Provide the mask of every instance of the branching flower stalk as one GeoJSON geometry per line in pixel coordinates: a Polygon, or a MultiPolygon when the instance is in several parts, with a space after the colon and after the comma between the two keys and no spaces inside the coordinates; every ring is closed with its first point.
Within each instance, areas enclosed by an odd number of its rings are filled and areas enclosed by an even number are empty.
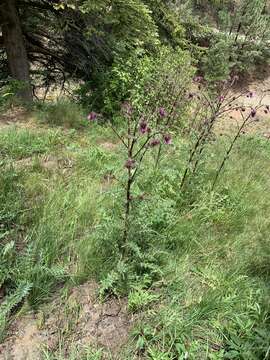
{"type": "Polygon", "coordinates": [[[166,116],[164,108],[160,108],[155,115],[151,114],[152,121],[149,122],[132,108],[131,104],[125,103],[123,106],[123,113],[127,123],[127,131],[126,135],[121,135],[112,123],[110,123],[110,127],[119,139],[126,149],[127,157],[124,166],[127,171],[127,178],[124,186],[125,194],[124,217],[124,226],[123,235],[119,244],[119,250],[124,256],[127,255],[127,246],[130,224],[130,217],[132,202],[135,200],[132,189],[146,154],[150,149],[159,145],[162,140],[165,144],[169,144],[170,135],[168,134],[164,135],[164,131],[165,121],[160,122],[153,118],[158,117],[162,120],[166,116]]]}
{"type": "MultiPolygon", "coordinates": [[[[166,124],[165,124],[167,128],[172,127],[175,122],[178,118],[178,110],[184,107],[184,103],[186,102],[185,94],[186,96],[186,89],[180,87],[180,91],[175,94],[175,97],[176,98],[172,99],[172,104],[167,116],[166,124]]],[[[160,161],[162,150],[162,141],[159,145],[155,164],[155,169],[157,169],[160,161]]],[[[167,139],[167,143],[171,143],[169,139],[167,139]]],[[[175,87],[174,90],[177,90],[177,87],[175,87]]]]}
{"type": "MultiPolygon", "coordinates": [[[[183,189],[189,175],[195,175],[202,157],[202,155],[211,137],[214,126],[219,119],[224,116],[228,116],[231,112],[237,110],[238,112],[241,108],[237,102],[242,96],[252,97],[253,93],[251,92],[243,91],[236,95],[230,95],[233,86],[238,79],[237,77],[233,77],[231,80],[223,83],[218,91],[218,95],[213,96],[211,95],[205,94],[203,90],[198,95],[194,95],[195,102],[199,99],[200,106],[206,110],[199,115],[206,114],[206,120],[205,118],[201,120],[202,122],[195,142],[190,150],[190,154],[180,183],[180,188],[183,189]]],[[[198,109],[195,114],[197,118],[199,114],[198,109]]]]}
{"type": "Polygon", "coordinates": [[[192,169],[191,171],[194,175],[200,162],[202,154],[207,144],[208,139],[209,139],[216,121],[218,121],[221,116],[227,113],[227,116],[231,112],[235,110],[239,110],[239,106],[237,105],[232,108],[232,104],[241,97],[246,94],[246,91],[242,92],[243,93],[236,95],[238,96],[233,96],[226,101],[225,100],[228,93],[228,89],[225,89],[224,95],[219,96],[216,109],[213,104],[211,107],[213,113],[209,121],[205,121],[202,131],[203,135],[201,140],[201,144],[199,144],[198,153],[192,169]]]}
{"type": "MultiPolygon", "coordinates": [[[[240,109],[240,113],[242,118],[242,122],[238,129],[229,146],[225,153],[225,154],[217,170],[212,184],[211,191],[213,191],[216,185],[222,171],[226,163],[229,158],[232,151],[237,141],[240,137],[244,129],[256,120],[256,116],[260,108],[264,107],[265,106],[261,104],[262,100],[262,98],[260,102],[255,108],[250,108],[250,109],[249,113],[245,116],[243,109],[244,110],[246,111],[246,108],[240,109]]],[[[269,113],[269,107],[267,104],[265,107],[265,112],[269,113]]]]}
{"type": "Polygon", "coordinates": [[[184,171],[181,181],[180,186],[181,190],[183,188],[189,174],[191,171],[194,175],[200,160],[200,156],[201,156],[210,134],[211,134],[215,122],[219,116],[220,109],[222,104],[219,102],[216,107],[207,100],[207,107],[211,109],[211,114],[208,119],[205,120],[201,129],[197,137],[197,139],[190,151],[190,153],[185,170],[184,171]],[[194,159],[196,159],[194,165],[192,170],[192,166],[194,159]]]}

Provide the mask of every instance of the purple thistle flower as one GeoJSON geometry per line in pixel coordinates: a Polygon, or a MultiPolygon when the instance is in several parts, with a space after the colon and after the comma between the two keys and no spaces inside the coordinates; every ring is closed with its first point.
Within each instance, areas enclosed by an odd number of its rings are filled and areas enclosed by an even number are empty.
{"type": "Polygon", "coordinates": [[[159,108],[159,113],[160,117],[164,118],[167,114],[166,113],[165,109],[162,107],[159,108]]]}
{"type": "Polygon", "coordinates": [[[170,134],[165,134],[163,137],[164,142],[167,146],[168,145],[172,144],[172,139],[170,134]]]}
{"type": "Polygon", "coordinates": [[[148,126],[147,122],[144,120],[142,120],[139,125],[139,130],[141,134],[145,134],[146,132],[150,132],[150,128],[148,126]]]}
{"type": "Polygon", "coordinates": [[[253,117],[253,119],[256,115],[257,111],[254,109],[252,109],[251,112],[251,117],[253,117]]]}
{"type": "Polygon", "coordinates": [[[125,168],[130,169],[134,168],[136,165],[136,163],[134,159],[130,158],[127,160],[126,160],[125,164],[125,168]]]}
{"type": "Polygon", "coordinates": [[[156,138],[157,139],[152,139],[149,144],[150,147],[154,147],[160,144],[160,140],[156,138]]]}
{"type": "Polygon", "coordinates": [[[95,121],[97,118],[97,113],[96,113],[92,111],[92,112],[89,113],[87,117],[88,120],[91,121],[95,121]]]}

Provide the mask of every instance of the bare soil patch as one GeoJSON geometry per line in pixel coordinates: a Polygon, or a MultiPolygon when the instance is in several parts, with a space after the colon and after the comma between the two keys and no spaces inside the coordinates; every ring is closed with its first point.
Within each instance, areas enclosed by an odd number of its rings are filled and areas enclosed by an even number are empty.
{"type": "MultiPolygon", "coordinates": [[[[251,81],[249,85],[240,89],[241,92],[245,89],[252,92],[253,94],[252,98],[243,96],[239,101],[239,106],[248,106],[255,107],[260,101],[264,105],[270,105],[270,76],[266,77],[268,78],[256,80],[251,81]]],[[[265,108],[261,108],[263,109],[259,110],[254,121],[248,126],[244,129],[244,133],[254,135],[265,136],[263,137],[270,138],[270,112],[265,113],[265,108]]],[[[225,117],[218,122],[215,129],[216,133],[223,135],[231,135],[235,133],[243,120],[239,111],[233,111],[230,115],[225,117]]]]}
{"type": "Polygon", "coordinates": [[[132,319],[127,312],[126,300],[113,298],[103,303],[99,302],[97,298],[97,285],[92,282],[88,282],[83,285],[76,287],[64,298],[59,296],[46,307],[42,308],[39,312],[20,317],[13,322],[9,330],[8,338],[0,346],[0,359],[29,360],[42,360],[42,349],[46,348],[55,351],[59,349],[59,345],[63,346],[63,351],[68,354],[71,346],[97,345],[105,348],[117,358],[117,353],[122,346],[127,342],[129,330],[132,323],[132,319]]]}

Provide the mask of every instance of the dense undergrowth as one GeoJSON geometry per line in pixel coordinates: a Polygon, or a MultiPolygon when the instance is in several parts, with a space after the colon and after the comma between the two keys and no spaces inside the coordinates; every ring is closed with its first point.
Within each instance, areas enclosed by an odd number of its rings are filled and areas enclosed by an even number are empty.
{"type": "MultiPolygon", "coordinates": [[[[0,137],[2,159],[0,180],[1,254],[1,286],[5,293],[5,299],[1,306],[1,335],[3,339],[10,316],[25,303],[36,310],[41,302],[49,301],[58,285],[70,287],[92,277],[100,282],[100,293],[103,298],[111,294],[128,296],[128,311],[140,314],[141,321],[133,329],[129,345],[121,358],[178,359],[253,359],[267,359],[269,355],[269,273],[269,248],[268,243],[270,195],[267,168],[269,163],[270,141],[254,136],[242,136],[214,190],[210,190],[216,167],[223,155],[228,140],[213,141],[209,144],[199,171],[185,192],[180,190],[181,176],[187,156],[187,139],[176,138],[165,152],[158,170],[153,165],[156,149],[149,151],[143,167],[143,176],[138,177],[135,193],[144,193],[144,198],[136,200],[130,228],[129,262],[122,261],[117,242],[122,232],[122,190],[118,183],[125,175],[125,155],[119,141],[107,125],[99,125],[94,123],[81,130],[66,130],[60,127],[39,126],[27,129],[19,127],[1,130],[0,137]],[[49,153],[62,160],[56,169],[48,169],[43,165],[49,153]],[[22,162],[27,158],[27,166],[22,162]]],[[[90,352],[84,358],[97,359],[102,357],[101,351],[90,352]]],[[[47,358],[61,358],[61,355],[46,354],[47,358]]],[[[79,358],[79,352],[69,357],[79,358]]]]}

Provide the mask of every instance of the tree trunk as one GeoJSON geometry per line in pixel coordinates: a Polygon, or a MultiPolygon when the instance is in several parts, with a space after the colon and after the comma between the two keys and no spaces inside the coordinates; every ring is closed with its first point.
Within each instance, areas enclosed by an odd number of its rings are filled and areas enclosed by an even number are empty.
{"type": "Polygon", "coordinates": [[[17,95],[24,101],[28,102],[32,100],[32,94],[30,80],[29,67],[29,63],[26,50],[18,12],[16,6],[16,0],[0,0],[0,23],[2,27],[2,33],[4,45],[6,51],[8,62],[9,67],[11,75],[14,79],[22,82],[22,87],[18,90],[17,95]]]}

